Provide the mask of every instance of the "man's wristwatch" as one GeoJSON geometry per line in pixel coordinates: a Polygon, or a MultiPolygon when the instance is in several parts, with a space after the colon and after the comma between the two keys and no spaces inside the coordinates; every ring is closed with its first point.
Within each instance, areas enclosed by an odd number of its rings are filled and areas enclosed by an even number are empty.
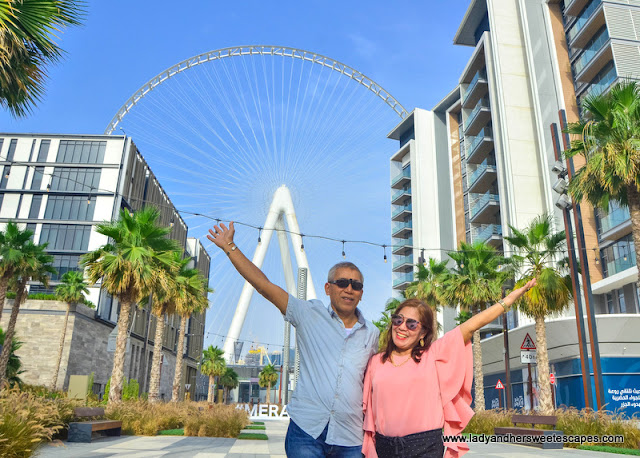
{"type": "Polygon", "coordinates": [[[507,306],[504,300],[505,299],[499,299],[498,302],[502,306],[505,313],[509,311],[511,307],[512,306],[507,306]]]}

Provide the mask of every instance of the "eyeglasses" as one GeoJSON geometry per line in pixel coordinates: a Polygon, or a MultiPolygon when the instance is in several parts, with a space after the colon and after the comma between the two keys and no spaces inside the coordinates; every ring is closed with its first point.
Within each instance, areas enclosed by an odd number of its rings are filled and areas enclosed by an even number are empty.
{"type": "Polygon", "coordinates": [[[395,314],[391,316],[391,321],[393,326],[396,327],[400,326],[404,322],[406,321],[406,325],[407,329],[412,331],[416,330],[421,323],[419,321],[409,318],[405,318],[403,315],[395,314]]]}
{"type": "Polygon", "coordinates": [[[340,288],[346,288],[350,285],[351,285],[353,290],[356,291],[361,291],[363,288],[363,284],[360,280],[346,279],[342,278],[337,280],[332,281],[328,281],[328,283],[333,284],[334,284],[340,288]]]}

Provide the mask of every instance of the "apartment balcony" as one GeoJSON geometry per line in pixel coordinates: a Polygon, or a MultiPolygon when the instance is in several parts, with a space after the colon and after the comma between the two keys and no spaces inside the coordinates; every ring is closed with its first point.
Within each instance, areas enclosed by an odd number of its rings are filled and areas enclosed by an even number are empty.
{"type": "Polygon", "coordinates": [[[628,207],[621,207],[614,210],[605,215],[599,217],[601,231],[600,236],[601,241],[615,241],[628,234],[631,233],[631,224],[630,215],[628,207]]]}
{"type": "Polygon", "coordinates": [[[402,206],[398,206],[392,213],[392,221],[403,221],[406,217],[411,215],[412,211],[412,206],[410,202],[409,204],[402,206]]]}
{"type": "Polygon", "coordinates": [[[613,83],[617,80],[618,76],[616,70],[615,65],[612,65],[610,69],[603,75],[597,83],[592,84],[588,86],[586,90],[579,95],[579,100],[580,104],[587,97],[601,94],[609,89],[613,83]]]}
{"type": "Polygon", "coordinates": [[[565,0],[564,16],[577,16],[582,10],[589,2],[589,0],[565,0]]]}
{"type": "Polygon", "coordinates": [[[462,97],[462,108],[471,108],[483,97],[488,93],[488,82],[485,69],[483,69],[476,72],[476,74],[468,85],[462,97]]]}
{"type": "Polygon", "coordinates": [[[497,178],[497,170],[496,165],[489,162],[489,157],[480,164],[475,167],[475,170],[469,167],[467,173],[467,179],[468,191],[474,193],[480,193],[488,191],[497,178]]]}
{"type": "Polygon", "coordinates": [[[471,234],[472,242],[484,242],[490,245],[495,246],[499,246],[502,242],[502,226],[497,224],[484,224],[476,227],[472,227],[471,234]]]}
{"type": "Polygon", "coordinates": [[[396,238],[393,243],[392,250],[392,255],[406,255],[413,252],[413,239],[414,238],[410,237],[405,239],[400,238],[396,238]]]}
{"type": "Polygon", "coordinates": [[[636,266],[636,260],[635,251],[631,250],[629,254],[625,257],[619,258],[614,260],[607,263],[607,278],[618,273],[636,266]]]}
{"type": "Polygon", "coordinates": [[[414,281],[414,276],[412,271],[408,273],[398,274],[393,277],[392,285],[393,289],[402,290],[406,289],[407,286],[414,281]]]}
{"type": "Polygon", "coordinates": [[[412,197],[411,196],[411,190],[410,188],[408,189],[402,189],[399,191],[394,193],[391,198],[391,203],[396,205],[403,201],[404,199],[412,197]]]}
{"type": "Polygon", "coordinates": [[[476,194],[470,193],[470,222],[476,224],[487,223],[492,223],[496,214],[500,211],[499,195],[488,193],[482,194],[476,194]]]}
{"type": "Polygon", "coordinates": [[[397,223],[392,226],[392,237],[396,237],[401,238],[412,232],[412,221],[403,222],[397,223]]]}
{"type": "Polygon", "coordinates": [[[466,152],[467,162],[471,164],[479,164],[487,158],[488,154],[492,151],[494,146],[492,129],[489,127],[484,127],[477,135],[473,136],[467,137],[466,142],[466,152]]]}
{"type": "Polygon", "coordinates": [[[473,136],[479,133],[484,126],[488,123],[491,118],[490,104],[488,98],[482,98],[477,103],[475,107],[467,117],[464,123],[464,127],[465,135],[469,136],[473,136]]]}
{"type": "Polygon", "coordinates": [[[594,79],[599,72],[605,67],[605,65],[613,59],[613,52],[607,29],[605,28],[595,40],[586,48],[582,52],[572,65],[576,81],[580,82],[587,83],[594,79]]]}
{"type": "Polygon", "coordinates": [[[398,258],[393,262],[392,267],[392,272],[409,272],[413,271],[413,255],[403,256],[398,258]]]}
{"type": "Polygon", "coordinates": [[[606,23],[604,9],[601,0],[594,0],[590,5],[576,20],[567,31],[567,39],[570,48],[584,48],[591,39],[606,23]]]}
{"type": "Polygon", "coordinates": [[[391,183],[391,187],[395,189],[401,189],[406,184],[410,183],[411,177],[410,169],[406,168],[399,174],[392,179],[391,183]]]}

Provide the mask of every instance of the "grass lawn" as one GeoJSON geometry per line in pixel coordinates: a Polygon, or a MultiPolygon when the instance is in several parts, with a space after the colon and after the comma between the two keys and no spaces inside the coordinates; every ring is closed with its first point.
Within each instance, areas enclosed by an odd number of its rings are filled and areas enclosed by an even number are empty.
{"type": "Polygon", "coordinates": [[[266,427],[261,425],[253,425],[253,424],[245,427],[246,430],[266,430],[266,427]]]}
{"type": "Polygon", "coordinates": [[[240,434],[237,439],[244,440],[268,440],[268,438],[266,434],[260,433],[240,433],[240,434]]]}
{"type": "Polygon", "coordinates": [[[627,455],[640,456],[640,450],[636,449],[621,448],[617,447],[607,446],[596,446],[582,445],[577,448],[579,449],[606,452],[627,455]]]}
{"type": "Polygon", "coordinates": [[[168,435],[183,436],[184,434],[184,429],[172,429],[168,430],[162,430],[157,433],[157,435],[168,435]]]}
{"type": "Polygon", "coordinates": [[[260,421],[255,421],[250,424],[254,425],[264,425],[264,422],[260,421]]]}

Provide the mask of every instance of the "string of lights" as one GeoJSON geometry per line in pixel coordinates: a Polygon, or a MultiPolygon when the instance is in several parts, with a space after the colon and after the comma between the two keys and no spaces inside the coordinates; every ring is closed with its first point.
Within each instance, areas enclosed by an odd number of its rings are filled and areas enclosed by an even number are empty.
{"type": "MultiPolygon", "coordinates": [[[[446,253],[460,253],[469,252],[473,250],[463,250],[451,248],[435,247],[422,247],[406,243],[394,244],[387,244],[365,240],[352,240],[322,235],[297,232],[286,229],[266,228],[262,226],[240,221],[234,221],[234,225],[244,226],[258,231],[257,243],[261,244],[262,230],[270,230],[300,236],[301,240],[300,250],[304,252],[304,237],[317,239],[340,243],[342,247],[341,254],[346,260],[346,244],[358,244],[378,247],[383,249],[383,261],[388,263],[387,248],[394,250],[401,248],[421,251],[421,261],[426,263],[425,252],[436,251],[446,253]]],[[[103,193],[125,198],[143,205],[149,204],[159,209],[164,208],[174,210],[180,214],[202,217],[214,221],[218,224],[232,222],[229,219],[183,209],[178,209],[171,205],[161,204],[154,201],[124,195],[116,191],[92,186],[80,181],[51,172],[47,174],[50,178],[46,190],[50,192],[53,179],[55,177],[79,184],[89,188],[87,192],[89,196],[87,200],[89,205],[93,194],[103,193]]],[[[0,160],[13,164],[26,166],[35,170],[38,166],[29,162],[17,161],[10,161],[5,157],[0,156],[0,160]]],[[[498,250],[498,255],[523,254],[521,250],[498,250]]],[[[551,255],[568,255],[567,249],[551,251],[542,250],[551,255]]],[[[596,250],[586,247],[582,250],[596,250]]],[[[596,256],[596,265],[600,262],[596,256]]],[[[207,236],[204,234],[201,238],[207,236]]]]}

